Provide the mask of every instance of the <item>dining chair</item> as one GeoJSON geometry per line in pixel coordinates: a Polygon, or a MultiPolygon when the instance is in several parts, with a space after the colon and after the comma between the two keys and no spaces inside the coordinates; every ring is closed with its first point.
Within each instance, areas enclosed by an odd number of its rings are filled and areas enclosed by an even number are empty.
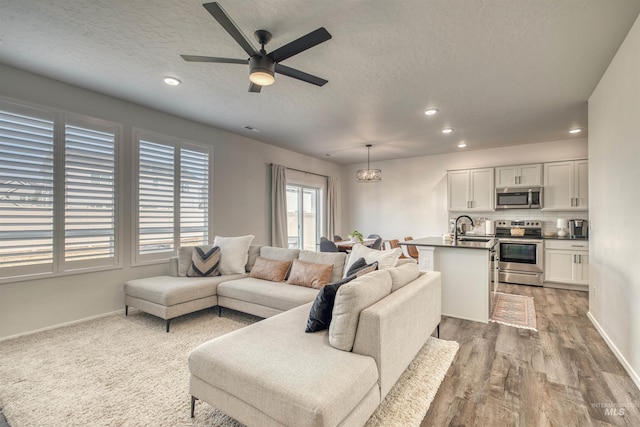
{"type": "MultiPolygon", "coordinates": [[[[382,244],[382,239],[381,237],[377,237],[374,243],[369,246],[373,249],[380,250],[381,250],[382,244]]],[[[371,236],[370,237],[371,239],[371,236]]]]}
{"type": "Polygon", "coordinates": [[[336,241],[340,241],[345,240],[339,235],[334,235],[334,240],[333,238],[334,243],[336,241]]]}
{"type": "Polygon", "coordinates": [[[334,242],[333,242],[329,240],[324,240],[320,242],[320,252],[338,252],[338,249],[334,242]]]}
{"type": "Polygon", "coordinates": [[[373,239],[381,238],[381,236],[377,234],[371,234],[366,238],[373,239]]]}
{"type": "MultiPolygon", "coordinates": [[[[415,246],[411,245],[405,245],[407,250],[408,255],[413,258],[419,258],[419,254],[417,249],[415,246]]],[[[406,241],[414,240],[413,237],[409,236],[404,239],[406,241]]]]}
{"type": "Polygon", "coordinates": [[[323,241],[329,240],[328,239],[328,238],[323,236],[320,238],[321,243],[323,241]]]}
{"type": "Polygon", "coordinates": [[[399,245],[399,240],[397,239],[392,239],[388,241],[389,245],[389,249],[401,248],[403,251],[403,252],[400,256],[401,259],[404,259],[409,258],[409,257],[405,255],[405,251],[403,247],[405,245],[399,245]]]}

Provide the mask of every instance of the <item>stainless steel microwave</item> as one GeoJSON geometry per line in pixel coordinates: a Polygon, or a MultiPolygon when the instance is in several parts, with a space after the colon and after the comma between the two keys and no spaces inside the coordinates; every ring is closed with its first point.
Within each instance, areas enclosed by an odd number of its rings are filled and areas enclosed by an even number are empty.
{"type": "Polygon", "coordinates": [[[505,187],[501,188],[496,188],[496,192],[495,205],[496,209],[538,209],[542,208],[542,187],[536,187],[510,188],[505,187]]]}

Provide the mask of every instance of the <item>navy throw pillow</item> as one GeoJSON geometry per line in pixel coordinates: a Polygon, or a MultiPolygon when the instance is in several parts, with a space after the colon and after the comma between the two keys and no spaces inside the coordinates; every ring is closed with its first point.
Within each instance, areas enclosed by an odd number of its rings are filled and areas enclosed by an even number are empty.
{"type": "Polygon", "coordinates": [[[366,266],[368,264],[367,263],[364,257],[359,257],[355,262],[351,264],[345,276],[346,277],[348,277],[354,275],[360,269],[366,266]]]}
{"type": "Polygon", "coordinates": [[[326,285],[319,291],[311,308],[305,331],[306,332],[315,332],[328,329],[332,316],[332,311],[334,306],[336,294],[340,286],[347,283],[356,278],[355,274],[333,283],[326,285]]]}

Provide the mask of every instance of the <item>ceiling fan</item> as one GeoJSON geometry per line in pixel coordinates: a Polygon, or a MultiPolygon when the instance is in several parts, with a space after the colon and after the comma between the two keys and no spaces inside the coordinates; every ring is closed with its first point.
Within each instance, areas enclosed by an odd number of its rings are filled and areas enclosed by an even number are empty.
{"type": "Polygon", "coordinates": [[[277,73],[323,87],[329,81],[296,69],[284,66],[280,62],[328,40],[333,36],[323,27],[309,33],[267,54],[264,47],[272,38],[272,34],[265,30],[257,30],[254,34],[261,47],[260,51],[256,50],[240,30],[217,2],[202,4],[205,8],[245,51],[250,57],[246,59],[238,59],[188,55],[180,55],[185,60],[191,62],[204,62],[242,64],[249,64],[250,74],[250,81],[249,92],[259,93],[262,87],[273,84],[275,79],[273,74],[277,73]]]}

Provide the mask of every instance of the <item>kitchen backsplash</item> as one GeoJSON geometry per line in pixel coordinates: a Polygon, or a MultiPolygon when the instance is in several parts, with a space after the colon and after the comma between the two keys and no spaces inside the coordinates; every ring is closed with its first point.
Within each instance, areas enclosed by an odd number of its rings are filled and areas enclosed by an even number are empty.
{"type": "MultiPolygon", "coordinates": [[[[506,211],[474,213],[464,212],[449,212],[449,220],[453,220],[460,215],[468,215],[473,218],[474,224],[473,232],[478,235],[485,235],[485,220],[491,220],[495,221],[500,220],[537,220],[542,221],[543,232],[557,232],[557,219],[581,219],[588,220],[589,216],[588,211],[566,212],[546,212],[538,210],[518,209],[513,209],[506,211]]],[[[443,227],[448,232],[448,224],[443,227]]]]}

